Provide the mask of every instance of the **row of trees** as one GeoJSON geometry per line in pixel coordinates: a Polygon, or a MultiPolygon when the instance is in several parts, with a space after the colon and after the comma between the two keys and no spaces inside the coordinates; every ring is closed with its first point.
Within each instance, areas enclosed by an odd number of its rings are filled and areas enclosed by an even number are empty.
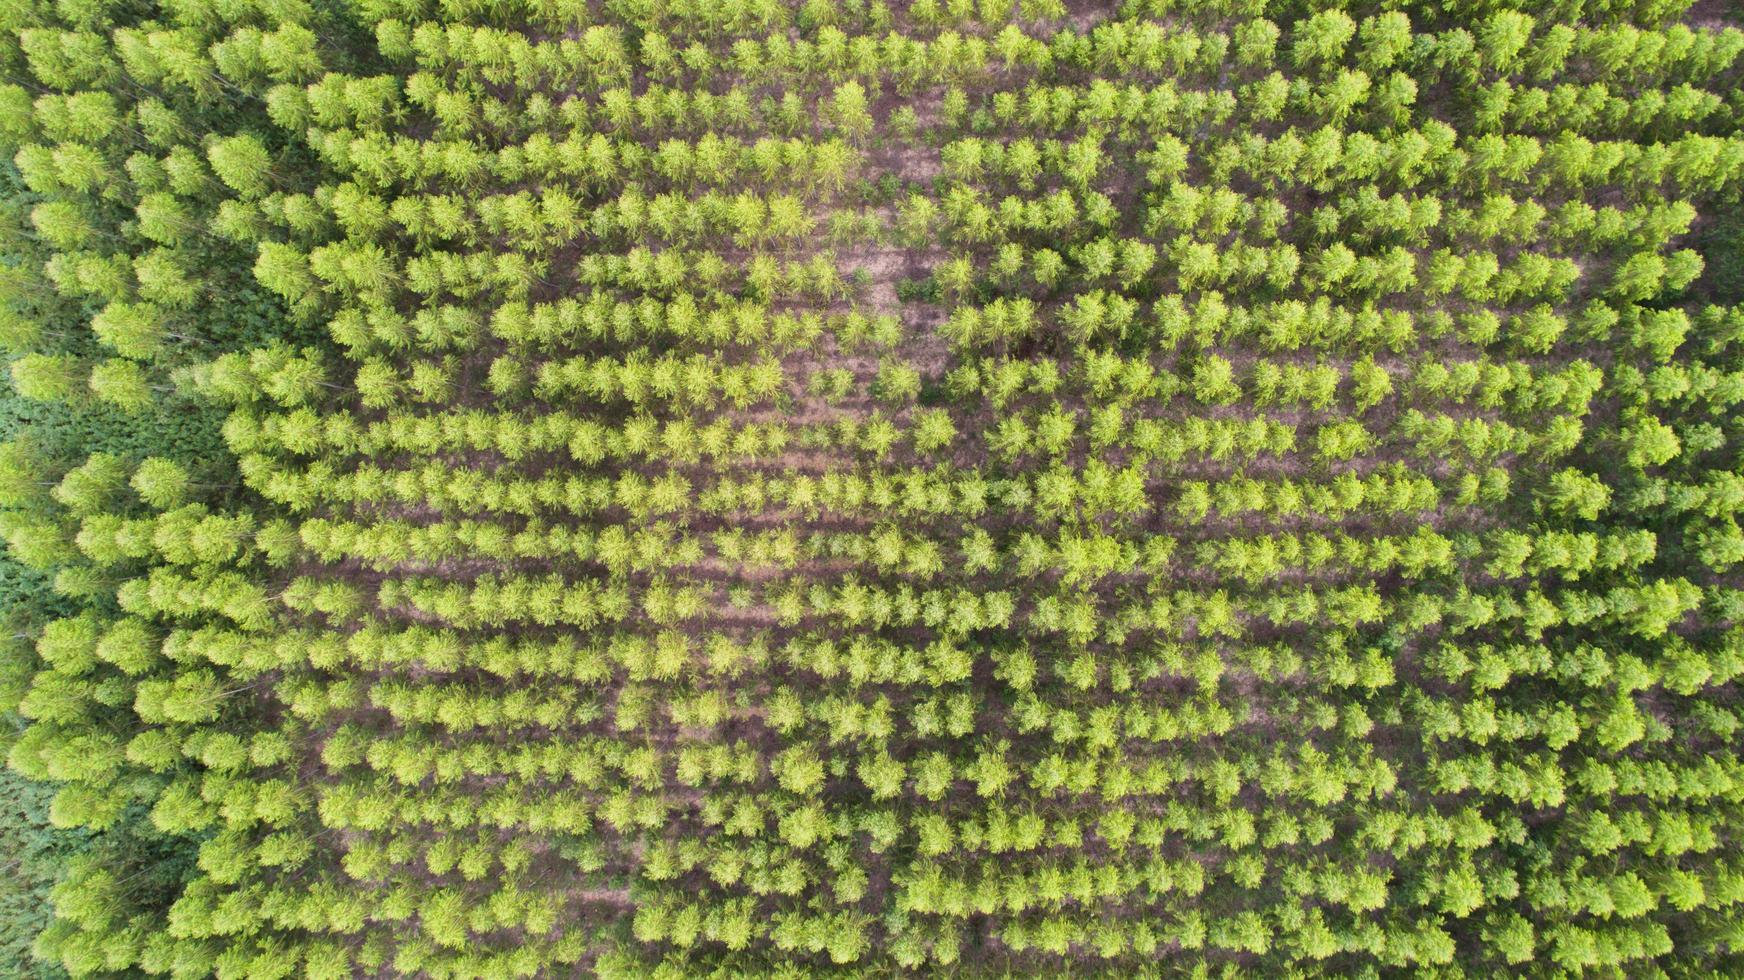
{"type": "MultiPolygon", "coordinates": [[[[354,523],[317,518],[304,522],[295,532],[303,547],[326,562],[359,559],[383,570],[456,558],[533,560],[569,557],[600,564],[618,574],[676,568],[714,560],[745,568],[793,568],[801,558],[852,558],[879,572],[928,580],[944,576],[947,556],[957,556],[970,572],[1037,577],[1058,573],[1064,583],[1093,582],[1111,575],[1164,574],[1175,546],[1171,539],[1063,535],[1051,540],[1029,532],[1002,543],[981,530],[952,542],[903,534],[892,527],[876,534],[838,533],[800,538],[790,530],[746,534],[740,529],[716,532],[707,544],[660,522],[632,533],[622,526],[605,527],[596,535],[534,521],[517,531],[492,522],[462,521],[421,525],[404,522],[354,523]]],[[[1500,579],[1555,574],[1571,581],[1591,572],[1641,565],[1656,556],[1656,538],[1646,529],[1622,536],[1556,530],[1536,537],[1518,532],[1448,538],[1421,527],[1413,534],[1369,539],[1292,533],[1209,539],[1199,543],[1194,564],[1253,583],[1298,566],[1311,570],[1328,565],[1379,574],[1395,567],[1416,578],[1429,569],[1451,575],[1460,561],[1500,579]]],[[[235,558],[243,543],[254,541],[277,560],[289,559],[285,527],[276,524],[257,534],[249,519],[209,515],[196,505],[171,511],[156,520],[127,521],[110,515],[86,518],[75,539],[80,550],[101,566],[158,555],[173,563],[221,563],[235,558]]],[[[1176,506],[1191,519],[1202,520],[1210,505],[1201,483],[1176,506]]]]}

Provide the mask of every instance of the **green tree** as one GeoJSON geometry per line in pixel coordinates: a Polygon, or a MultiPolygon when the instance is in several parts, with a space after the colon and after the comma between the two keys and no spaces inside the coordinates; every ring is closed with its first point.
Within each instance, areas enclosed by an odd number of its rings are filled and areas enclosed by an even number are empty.
{"type": "Polygon", "coordinates": [[[81,360],[69,355],[28,354],[14,360],[10,366],[14,390],[25,399],[48,402],[72,402],[78,399],[84,388],[88,372],[81,360]]]}
{"type": "Polygon", "coordinates": [[[130,414],[141,414],[157,404],[158,399],[143,367],[136,361],[111,357],[91,366],[87,387],[99,402],[112,405],[130,414]]]}
{"type": "Polygon", "coordinates": [[[270,188],[272,176],[272,161],[270,153],[257,137],[248,133],[214,140],[207,147],[207,157],[214,173],[228,186],[244,198],[257,198],[265,195],[270,188]]]}

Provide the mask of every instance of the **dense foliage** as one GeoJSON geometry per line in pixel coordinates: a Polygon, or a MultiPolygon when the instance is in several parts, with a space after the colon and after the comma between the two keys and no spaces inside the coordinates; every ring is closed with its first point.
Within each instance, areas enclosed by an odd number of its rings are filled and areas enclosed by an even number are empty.
{"type": "MultiPolygon", "coordinates": [[[[1744,589],[1744,422],[1742,33],[1706,3],[1634,0],[1309,6],[1259,0],[914,0],[521,0],[19,0],[0,9],[0,142],[11,162],[0,219],[0,330],[13,392],[0,401],[0,525],[10,768],[55,789],[45,816],[7,783],[6,834],[35,877],[58,874],[35,956],[75,977],[1058,975],[1731,974],[1744,970],[1744,589]]],[[[12,898],[0,914],[32,927],[41,910],[12,898]]]]}

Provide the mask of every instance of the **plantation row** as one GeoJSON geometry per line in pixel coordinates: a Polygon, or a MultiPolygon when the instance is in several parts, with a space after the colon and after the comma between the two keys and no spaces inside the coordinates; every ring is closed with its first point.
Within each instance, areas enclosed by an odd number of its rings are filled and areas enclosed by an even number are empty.
{"type": "Polygon", "coordinates": [[[0,414],[0,532],[19,581],[4,674],[12,769],[58,786],[48,819],[80,833],[35,952],[71,976],[347,977],[1328,974],[1411,971],[1719,975],[1739,969],[1744,787],[1737,686],[1744,671],[1736,405],[1744,398],[1744,300],[1714,239],[1744,186],[1740,31],[1684,4],[1560,3],[1539,10],[1136,2],[1098,13],[1046,0],[541,4],[31,3],[1,13],[0,139],[9,157],[0,329],[18,406],[0,414]],[[194,418],[212,451],[65,437],[41,418],[144,431],[194,418]]]}

